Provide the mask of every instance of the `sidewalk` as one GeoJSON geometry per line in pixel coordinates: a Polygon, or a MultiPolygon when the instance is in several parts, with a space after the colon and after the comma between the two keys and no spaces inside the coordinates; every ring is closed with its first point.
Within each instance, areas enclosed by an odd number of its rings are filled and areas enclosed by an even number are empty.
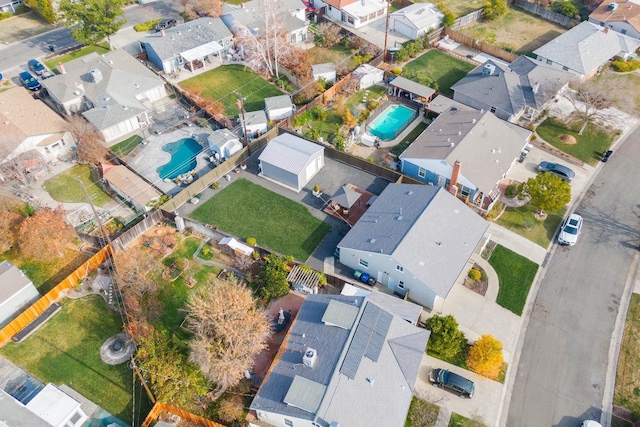
{"type": "Polygon", "coordinates": [[[548,250],[523,237],[509,230],[494,223],[490,223],[488,231],[491,240],[523,256],[540,265],[542,265],[546,259],[548,250]]]}

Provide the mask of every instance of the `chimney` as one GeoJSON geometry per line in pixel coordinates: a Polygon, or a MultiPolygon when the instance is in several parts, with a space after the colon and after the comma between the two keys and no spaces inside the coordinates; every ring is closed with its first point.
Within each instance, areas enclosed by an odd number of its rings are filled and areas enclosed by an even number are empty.
{"type": "Polygon", "coordinates": [[[447,190],[450,192],[455,196],[457,196],[457,193],[458,189],[457,185],[459,174],[461,168],[461,164],[459,160],[456,160],[453,166],[453,168],[449,184],[448,183],[447,190]]]}
{"type": "Polygon", "coordinates": [[[605,27],[603,31],[604,31],[605,34],[608,34],[609,30],[609,28],[605,27]]]}
{"type": "Polygon", "coordinates": [[[160,34],[161,32],[161,37],[165,37],[166,33],[165,34],[165,29],[161,29],[160,34]]]}
{"type": "Polygon", "coordinates": [[[66,70],[63,63],[61,62],[59,62],[58,66],[58,70],[59,70],[61,74],[66,74],[66,70]]]}

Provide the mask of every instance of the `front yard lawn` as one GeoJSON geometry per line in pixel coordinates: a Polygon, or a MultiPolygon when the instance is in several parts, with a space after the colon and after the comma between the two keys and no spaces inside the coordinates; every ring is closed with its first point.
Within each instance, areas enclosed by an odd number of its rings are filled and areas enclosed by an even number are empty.
{"type": "Polygon", "coordinates": [[[248,68],[241,65],[231,64],[233,65],[223,65],[199,75],[183,81],[179,84],[181,88],[198,94],[205,99],[217,100],[223,103],[225,107],[225,114],[230,117],[236,116],[240,113],[237,104],[237,96],[234,91],[238,91],[244,99],[244,110],[249,111],[257,111],[265,108],[263,99],[284,94],[279,89],[248,68]]]}
{"type": "Polygon", "coordinates": [[[100,44],[96,45],[91,45],[67,54],[56,57],[50,60],[45,62],[44,65],[58,75],[59,73],[56,67],[57,67],[60,62],[65,63],[94,52],[98,53],[100,55],[108,53],[110,50],[108,45],[104,44],[100,44]]]}
{"type": "Polygon", "coordinates": [[[449,422],[448,427],[482,427],[487,426],[483,422],[475,419],[470,419],[463,416],[454,412],[452,412],[449,422]]]}
{"type": "Polygon", "coordinates": [[[498,276],[499,284],[499,292],[496,301],[499,305],[509,310],[518,315],[521,315],[527,298],[530,287],[534,279],[539,266],[532,261],[498,244],[494,249],[488,261],[495,271],[498,276]]]}
{"type": "Polygon", "coordinates": [[[510,208],[509,206],[496,222],[500,225],[530,240],[544,248],[548,247],[566,211],[566,208],[556,211],[551,212],[547,211],[547,218],[543,221],[537,220],[534,216],[536,208],[528,204],[518,208],[510,208]]]}
{"type": "Polygon", "coordinates": [[[590,123],[585,130],[582,135],[577,135],[580,128],[580,123],[575,123],[568,125],[556,119],[549,117],[536,128],[536,132],[542,139],[560,150],[577,158],[591,165],[595,165],[599,160],[601,156],[611,146],[613,139],[613,135],[609,132],[590,123]],[[559,139],[563,135],[569,135],[574,137],[577,142],[576,144],[566,144],[559,139]]]}
{"type": "Polygon", "coordinates": [[[48,180],[43,184],[43,188],[50,194],[53,199],[60,202],[79,203],[86,203],[87,199],[81,185],[77,180],[79,179],[84,185],[94,205],[98,206],[102,206],[111,199],[96,183],[97,177],[92,177],[92,172],[89,165],[77,165],[48,180]]]}
{"type": "Polygon", "coordinates": [[[216,226],[225,231],[244,239],[251,237],[256,238],[258,245],[264,246],[285,255],[292,255],[299,261],[306,261],[329,230],[329,226],[311,215],[306,207],[241,178],[234,182],[194,211],[191,215],[194,219],[216,226]]]}
{"type": "Polygon", "coordinates": [[[440,407],[434,404],[418,398],[414,396],[412,399],[407,418],[405,422],[405,427],[420,427],[435,426],[440,409],[440,407]]]}
{"type": "Polygon", "coordinates": [[[100,358],[99,352],[102,344],[108,337],[121,332],[121,321],[120,316],[110,311],[102,298],[98,296],[90,296],[78,300],[62,299],[62,309],[30,337],[20,344],[11,342],[0,350],[0,354],[26,370],[44,382],[50,382],[59,385],[64,383],[124,421],[131,423],[132,417],[132,378],[133,372],[126,363],[114,366],[106,365],[100,358]]]}
{"type": "Polygon", "coordinates": [[[618,362],[616,377],[613,403],[618,406],[625,408],[633,412],[633,418],[637,420],[640,416],[640,295],[636,294],[632,294],[625,325],[623,339],[618,362]]]}
{"type": "Polygon", "coordinates": [[[435,82],[437,83],[439,92],[445,95],[452,95],[451,86],[467,75],[467,73],[475,67],[471,64],[453,57],[434,49],[432,49],[404,66],[402,76],[417,82],[433,88],[435,82]]]}

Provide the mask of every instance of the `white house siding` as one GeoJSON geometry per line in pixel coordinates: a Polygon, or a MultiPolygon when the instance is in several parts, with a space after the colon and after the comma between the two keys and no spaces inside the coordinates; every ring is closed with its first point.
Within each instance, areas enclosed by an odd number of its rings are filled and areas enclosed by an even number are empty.
{"type": "Polygon", "coordinates": [[[420,35],[418,30],[415,25],[408,20],[405,16],[397,16],[391,15],[391,21],[390,26],[394,32],[398,32],[412,39],[416,39],[420,35]]]}
{"type": "Polygon", "coordinates": [[[33,284],[29,284],[17,292],[0,304],[0,325],[4,325],[6,323],[26,305],[40,297],[40,295],[33,284]]]}
{"type": "Polygon", "coordinates": [[[262,134],[268,131],[267,123],[257,123],[255,124],[247,124],[246,126],[246,130],[249,135],[262,134]]]}
{"type": "Polygon", "coordinates": [[[494,115],[499,118],[506,121],[515,122],[521,114],[521,111],[516,117],[512,116],[506,111],[496,107],[492,105],[488,105],[486,102],[473,98],[454,90],[454,94],[453,99],[468,106],[472,107],[478,110],[484,109],[487,110],[492,107],[496,108],[494,115]]]}
{"type": "Polygon", "coordinates": [[[46,134],[27,137],[19,147],[13,152],[11,157],[13,157],[24,152],[35,149],[42,155],[45,161],[53,161],[58,159],[62,155],[67,154],[74,145],[73,140],[69,132],[59,133],[60,138],[55,141],[53,141],[46,146],[37,145],[42,141],[48,138],[55,134],[46,134]]]}
{"type": "Polygon", "coordinates": [[[125,135],[134,131],[140,128],[140,125],[137,117],[133,117],[115,125],[105,129],[101,131],[104,137],[106,142],[110,142],[121,136],[125,135]]]}
{"type": "MultiPolygon", "coordinates": [[[[607,22],[606,25],[609,28],[615,31],[640,40],[640,32],[632,26],[626,22],[607,22]]],[[[589,22],[602,26],[602,21],[597,20],[589,17],[589,22]]]]}
{"type": "Polygon", "coordinates": [[[269,120],[281,120],[291,116],[293,113],[291,106],[286,108],[282,108],[270,110],[267,111],[267,115],[269,120]]]}
{"type": "MultiPolygon", "coordinates": [[[[316,424],[310,420],[302,419],[290,416],[285,416],[280,414],[258,410],[257,411],[258,419],[266,422],[271,425],[278,427],[287,427],[287,424],[285,424],[285,419],[291,422],[293,426],[298,427],[317,427],[317,424],[316,424]]],[[[286,390],[282,392],[286,394],[286,390]]]]}
{"type": "Polygon", "coordinates": [[[164,84],[163,84],[145,92],[142,97],[137,97],[137,99],[146,104],[146,101],[153,102],[158,100],[167,96],[166,90],[164,84]]]}
{"type": "Polygon", "coordinates": [[[436,293],[430,288],[423,281],[411,274],[409,267],[401,264],[391,256],[385,254],[373,253],[340,247],[340,262],[344,265],[356,270],[368,273],[372,277],[395,292],[404,295],[408,292],[410,300],[429,308],[433,308],[437,299],[436,293]],[[403,265],[404,271],[400,272],[397,268],[398,265],[403,265]],[[369,265],[365,267],[359,261],[364,260],[369,265]],[[402,281],[402,287],[399,286],[402,281]]]}
{"type": "Polygon", "coordinates": [[[69,100],[63,103],[62,103],[58,101],[58,104],[62,104],[65,110],[65,114],[69,115],[70,114],[74,112],[79,112],[83,109],[82,102],[82,96],[79,96],[79,97],[69,100]]]}

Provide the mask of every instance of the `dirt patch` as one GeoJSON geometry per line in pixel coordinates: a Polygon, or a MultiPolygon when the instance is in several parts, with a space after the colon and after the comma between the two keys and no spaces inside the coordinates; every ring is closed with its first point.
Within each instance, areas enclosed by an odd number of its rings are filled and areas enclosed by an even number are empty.
{"type": "Polygon", "coordinates": [[[575,137],[571,135],[563,134],[561,135],[559,135],[559,140],[563,143],[567,145],[573,145],[577,144],[577,141],[575,137]]]}

